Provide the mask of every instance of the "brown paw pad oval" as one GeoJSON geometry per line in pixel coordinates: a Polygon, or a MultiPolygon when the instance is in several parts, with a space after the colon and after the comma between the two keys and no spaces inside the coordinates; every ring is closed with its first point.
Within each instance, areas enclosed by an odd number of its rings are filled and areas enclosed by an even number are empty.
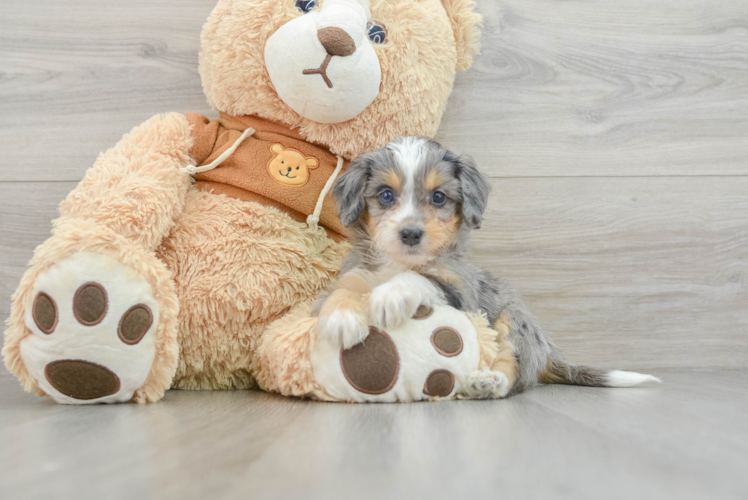
{"type": "Polygon", "coordinates": [[[362,393],[375,395],[384,393],[390,390],[396,383],[399,371],[399,355],[394,343],[388,334],[372,327],[368,336],[363,342],[349,349],[341,350],[340,358],[341,368],[346,379],[355,389],[362,393]]]}
{"type": "Polygon", "coordinates": [[[60,360],[48,364],[45,368],[45,375],[50,384],[59,392],[71,398],[82,400],[91,400],[111,395],[117,393],[120,388],[120,380],[112,371],[105,367],[94,363],[82,360],[60,360]]]}
{"type": "Polygon", "coordinates": [[[442,369],[438,369],[431,372],[427,378],[423,391],[427,395],[431,396],[446,397],[452,392],[455,383],[455,379],[453,374],[447,370],[442,369]]]}
{"type": "Polygon", "coordinates": [[[130,345],[134,345],[141,341],[152,324],[153,320],[153,316],[150,308],[143,304],[139,304],[130,308],[121,318],[118,329],[118,334],[123,343],[130,345]]]}
{"type": "Polygon", "coordinates": [[[435,349],[442,355],[446,357],[451,357],[456,356],[462,352],[463,348],[463,341],[459,333],[454,329],[446,327],[441,327],[433,332],[431,338],[431,342],[435,349]]]}
{"type": "Polygon", "coordinates": [[[58,310],[55,301],[47,294],[43,292],[39,292],[36,297],[32,309],[32,314],[34,322],[41,331],[46,334],[51,334],[54,330],[58,322],[58,310]]]}
{"type": "Polygon", "coordinates": [[[434,312],[433,308],[424,305],[420,305],[414,314],[412,319],[418,320],[425,319],[431,316],[434,312]]]}
{"type": "Polygon", "coordinates": [[[76,292],[73,299],[73,311],[76,318],[81,324],[88,326],[92,326],[101,322],[106,315],[108,307],[108,299],[106,291],[102,285],[94,282],[89,282],[80,286],[76,292]]]}

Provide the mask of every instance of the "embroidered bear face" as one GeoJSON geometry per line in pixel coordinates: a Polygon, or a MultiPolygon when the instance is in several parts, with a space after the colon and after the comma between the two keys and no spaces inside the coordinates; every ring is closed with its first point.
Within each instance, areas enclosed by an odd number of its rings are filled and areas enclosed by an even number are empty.
{"type": "Polygon", "coordinates": [[[303,186],[309,181],[310,170],[316,169],[319,165],[318,159],[310,157],[308,158],[298,151],[293,149],[286,149],[280,144],[275,143],[271,147],[271,151],[275,154],[268,164],[268,172],[274,180],[283,184],[293,186],[303,186]]]}

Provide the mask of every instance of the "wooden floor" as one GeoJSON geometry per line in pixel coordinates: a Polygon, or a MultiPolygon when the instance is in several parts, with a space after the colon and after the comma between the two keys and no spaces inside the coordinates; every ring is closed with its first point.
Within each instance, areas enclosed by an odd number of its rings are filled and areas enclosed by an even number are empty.
{"type": "MultiPolygon", "coordinates": [[[[16,383],[0,369],[0,498],[79,498],[397,498],[748,498],[748,306],[748,3],[744,0],[477,0],[485,19],[482,53],[471,70],[459,76],[438,137],[448,147],[472,154],[491,176],[495,189],[483,229],[475,234],[473,260],[512,281],[572,361],[652,371],[666,378],[663,387],[620,391],[547,386],[508,401],[399,406],[320,405],[257,393],[171,393],[159,405],[85,408],[61,407],[21,392],[16,383]]],[[[159,111],[194,111],[214,116],[203,96],[197,68],[200,29],[215,0],[1,0],[0,17],[0,317],[7,317],[10,297],[35,247],[47,238],[59,204],[101,152],[114,144],[125,132],[159,111]]]]}
{"type": "Polygon", "coordinates": [[[631,389],[601,389],[555,386],[540,387],[504,401],[422,403],[409,405],[355,405],[319,403],[290,399],[259,392],[169,392],[162,402],[152,405],[67,407],[25,394],[9,376],[0,376],[0,498],[6,499],[220,499],[476,499],[632,499],[715,500],[748,498],[748,371],[695,372],[690,370],[657,370],[665,382],[661,386],[631,389]]]}

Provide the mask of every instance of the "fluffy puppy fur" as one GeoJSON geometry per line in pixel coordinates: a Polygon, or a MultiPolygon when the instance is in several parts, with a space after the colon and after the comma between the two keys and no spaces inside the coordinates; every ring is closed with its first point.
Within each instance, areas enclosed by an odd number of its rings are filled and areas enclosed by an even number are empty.
{"type": "Polygon", "coordinates": [[[507,378],[507,394],[516,393],[540,382],[595,386],[631,386],[655,378],[648,375],[571,365],[564,361],[552,340],[543,332],[534,316],[506,282],[465,261],[469,232],[480,227],[491,187],[489,181],[478,169],[472,158],[449,151],[433,140],[421,137],[408,137],[395,140],[379,150],[359,156],[336,184],[334,191],[341,220],[350,229],[352,249],[344,262],[336,285],[320,297],[315,310],[319,317],[319,334],[337,341],[346,349],[366,338],[369,323],[386,330],[412,317],[420,305],[446,304],[463,311],[484,313],[496,330],[509,333],[496,338],[515,353],[515,362],[499,368],[507,378]]]}

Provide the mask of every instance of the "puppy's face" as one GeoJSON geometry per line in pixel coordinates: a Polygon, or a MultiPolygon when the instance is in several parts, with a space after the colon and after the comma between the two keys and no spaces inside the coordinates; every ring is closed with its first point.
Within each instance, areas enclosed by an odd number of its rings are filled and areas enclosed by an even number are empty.
{"type": "Polygon", "coordinates": [[[419,137],[409,137],[395,140],[380,150],[359,156],[336,184],[335,193],[342,222],[347,226],[355,222],[377,251],[390,257],[392,261],[407,267],[424,266],[452,247],[462,227],[479,228],[491,186],[469,157],[451,152],[432,140],[419,137]]]}

